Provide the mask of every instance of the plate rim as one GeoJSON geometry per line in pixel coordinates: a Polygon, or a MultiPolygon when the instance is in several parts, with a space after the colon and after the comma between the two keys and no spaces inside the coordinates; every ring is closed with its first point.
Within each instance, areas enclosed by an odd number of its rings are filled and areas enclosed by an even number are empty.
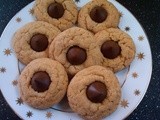
{"type": "MultiPolygon", "coordinates": [[[[151,46],[150,43],[149,38],[143,26],[142,25],[131,11],[127,9],[124,5],[119,2],[115,0],[112,1],[119,3],[117,4],[119,4],[131,14],[135,19],[138,24],[142,29],[146,37],[147,41],[148,44],[150,49],[149,49],[151,60],[150,68],[151,68],[149,75],[149,79],[148,77],[149,80],[147,86],[145,88],[145,92],[144,92],[142,96],[141,94],[141,96],[134,107],[123,119],[125,119],[135,111],[133,110],[137,110],[136,109],[140,104],[143,100],[146,94],[150,84],[152,78],[153,68],[153,56],[152,58],[153,54],[152,56],[151,46]]],[[[110,1],[112,0],[108,0],[110,1]]]]}

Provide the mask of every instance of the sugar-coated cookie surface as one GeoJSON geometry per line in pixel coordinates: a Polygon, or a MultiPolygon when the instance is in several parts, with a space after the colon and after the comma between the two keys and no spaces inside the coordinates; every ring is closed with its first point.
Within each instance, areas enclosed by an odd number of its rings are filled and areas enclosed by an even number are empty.
{"type": "Polygon", "coordinates": [[[78,25],[83,28],[93,32],[95,33],[102,30],[113,27],[116,28],[118,26],[120,18],[120,14],[114,5],[106,0],[93,0],[89,2],[81,8],[78,17],[78,25]]]}
{"type": "Polygon", "coordinates": [[[49,23],[57,27],[62,31],[67,29],[73,26],[77,20],[78,11],[77,7],[74,2],[73,0],[36,0],[36,3],[34,9],[34,13],[38,21],[39,20],[44,21],[49,23]]]}
{"type": "Polygon", "coordinates": [[[83,117],[84,119],[89,120],[100,120],[104,117],[108,116],[110,114],[115,111],[119,103],[121,96],[121,89],[118,81],[116,77],[112,71],[101,66],[92,66],[85,69],[84,69],[75,75],[73,79],[71,81],[68,88],[67,93],[69,104],[73,111],[74,111],[83,117]]]}
{"type": "Polygon", "coordinates": [[[133,60],[134,59],[136,50],[135,45],[131,37],[126,33],[119,29],[113,28],[109,28],[109,29],[101,31],[96,34],[95,33],[95,38],[97,46],[99,46],[98,52],[98,56],[99,55],[101,59],[102,57],[101,64],[102,66],[107,67],[114,71],[115,72],[119,71],[126,67],[130,65],[133,60]]]}
{"type": "Polygon", "coordinates": [[[44,58],[49,56],[48,53],[49,46],[54,39],[60,32],[60,30],[52,25],[48,23],[40,21],[35,21],[37,22],[32,22],[27,24],[18,30],[15,34],[13,38],[12,45],[16,54],[17,58],[24,64],[27,64],[33,60],[39,58],[44,58]]]}
{"type": "Polygon", "coordinates": [[[19,85],[20,93],[22,100],[28,104],[29,105],[35,108],[42,109],[48,108],[59,102],[64,96],[66,92],[68,84],[68,79],[67,74],[64,68],[59,62],[46,58],[42,58],[34,60],[27,65],[22,72],[19,78],[19,85]]]}

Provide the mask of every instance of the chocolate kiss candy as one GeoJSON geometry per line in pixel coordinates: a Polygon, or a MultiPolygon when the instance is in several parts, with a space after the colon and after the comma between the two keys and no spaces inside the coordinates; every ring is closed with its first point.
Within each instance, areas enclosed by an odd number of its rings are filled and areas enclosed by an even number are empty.
{"type": "Polygon", "coordinates": [[[102,7],[101,6],[97,6],[93,8],[90,13],[90,16],[92,20],[98,23],[101,23],[105,21],[108,15],[107,11],[102,7]]]}
{"type": "Polygon", "coordinates": [[[91,83],[87,88],[86,93],[87,96],[90,101],[94,103],[101,103],[107,96],[107,89],[105,84],[101,82],[96,81],[96,82],[91,83]]]}
{"type": "Polygon", "coordinates": [[[61,18],[63,15],[65,10],[64,9],[63,5],[59,3],[55,2],[55,3],[50,4],[48,8],[48,13],[50,17],[57,19],[61,18]]]}
{"type": "Polygon", "coordinates": [[[74,46],[70,48],[69,49],[66,55],[68,61],[73,65],[79,65],[83,63],[84,63],[87,58],[87,55],[85,50],[84,49],[77,46],[74,46]]]}
{"type": "Polygon", "coordinates": [[[43,92],[47,90],[48,90],[49,87],[51,82],[50,78],[48,74],[48,73],[40,71],[38,72],[36,72],[31,79],[31,86],[35,91],[39,92],[43,92]]]}
{"type": "Polygon", "coordinates": [[[48,46],[48,39],[45,35],[41,34],[38,33],[38,34],[33,35],[30,41],[30,45],[32,49],[38,52],[40,52],[46,50],[46,49],[48,46]]]}
{"type": "Polygon", "coordinates": [[[104,57],[109,59],[113,59],[120,55],[121,51],[121,48],[118,44],[118,43],[112,40],[111,40],[104,42],[102,46],[101,47],[101,51],[104,57]]]}

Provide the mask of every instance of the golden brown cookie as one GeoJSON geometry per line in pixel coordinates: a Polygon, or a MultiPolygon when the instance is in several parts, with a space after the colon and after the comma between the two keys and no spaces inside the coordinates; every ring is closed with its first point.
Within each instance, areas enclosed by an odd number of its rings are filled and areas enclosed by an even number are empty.
{"type": "Polygon", "coordinates": [[[119,23],[120,15],[120,14],[114,5],[106,0],[92,0],[92,1],[88,3],[84,6],[81,9],[78,16],[78,25],[83,28],[93,32],[95,33],[102,30],[107,29],[105,28],[117,27],[119,23]]]}
{"type": "Polygon", "coordinates": [[[85,119],[90,120],[100,120],[104,117],[109,115],[110,114],[115,111],[119,103],[121,96],[121,89],[118,81],[116,77],[112,71],[101,66],[91,66],[91,67],[84,69],[76,74],[70,83],[68,87],[67,94],[69,102],[69,104],[73,111],[78,113],[80,115],[85,119]]]}
{"type": "Polygon", "coordinates": [[[95,43],[93,34],[86,30],[81,28],[76,27],[72,27],[72,28],[66,30],[58,35],[54,40],[50,46],[49,51],[49,57],[60,62],[65,68],[68,73],[72,75],[76,74],[76,73],[85,68],[96,64],[99,64],[101,58],[97,55],[98,47],[95,43]]]}
{"type": "Polygon", "coordinates": [[[119,29],[113,28],[112,28],[105,30],[101,31],[96,34],[95,35],[96,44],[99,46],[98,53],[98,55],[102,58],[101,65],[109,68],[115,72],[116,72],[123,69],[124,68],[130,65],[135,56],[136,49],[132,39],[128,34],[119,29]]]}
{"type": "Polygon", "coordinates": [[[73,26],[77,20],[78,11],[77,7],[73,1],[74,0],[36,0],[36,3],[34,8],[34,12],[37,19],[43,21],[50,23],[55,26],[59,28],[62,31],[67,29],[73,26]]]}
{"type": "Polygon", "coordinates": [[[59,62],[46,58],[40,58],[42,59],[38,59],[34,60],[27,65],[22,72],[19,79],[19,85],[20,93],[22,100],[32,107],[40,109],[44,109],[53,106],[53,105],[58,103],[64,96],[66,92],[68,84],[68,81],[67,74],[64,68],[59,62]]]}
{"type": "Polygon", "coordinates": [[[27,24],[18,30],[15,34],[13,38],[13,47],[17,57],[22,63],[27,64],[33,60],[39,58],[48,57],[48,52],[49,46],[54,39],[60,32],[60,30],[52,25],[48,23],[39,21],[35,22],[32,22],[27,24]]]}

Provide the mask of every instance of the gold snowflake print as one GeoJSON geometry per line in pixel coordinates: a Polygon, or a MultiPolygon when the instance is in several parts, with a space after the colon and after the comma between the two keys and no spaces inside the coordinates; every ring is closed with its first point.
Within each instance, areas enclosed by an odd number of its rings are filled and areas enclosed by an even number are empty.
{"type": "Polygon", "coordinates": [[[144,37],[143,36],[139,36],[138,39],[139,41],[143,41],[144,39],[144,37]]]}
{"type": "Polygon", "coordinates": [[[23,100],[21,98],[17,98],[16,102],[17,102],[18,105],[22,105],[23,104],[23,100]]]}
{"type": "Polygon", "coordinates": [[[33,15],[34,13],[34,9],[32,7],[29,11],[29,14],[33,15]]]}
{"type": "Polygon", "coordinates": [[[18,23],[22,21],[22,20],[19,16],[17,19],[16,17],[16,22],[18,22],[18,23]]]}
{"type": "Polygon", "coordinates": [[[11,55],[12,51],[12,50],[8,48],[3,51],[4,53],[4,55],[9,56],[7,55],[11,55]]]}
{"type": "Polygon", "coordinates": [[[130,27],[126,26],[125,29],[125,31],[130,31],[130,27]]]}
{"type": "Polygon", "coordinates": [[[123,99],[120,104],[122,108],[123,106],[123,108],[130,107],[128,105],[128,103],[129,105],[128,100],[125,100],[123,99]]]}
{"type": "Polygon", "coordinates": [[[51,112],[47,112],[46,115],[47,118],[51,118],[52,117],[52,113],[51,112]]]}
{"type": "Polygon", "coordinates": [[[13,80],[12,83],[13,86],[17,86],[18,82],[17,80],[13,80]]]}
{"type": "Polygon", "coordinates": [[[133,74],[132,72],[132,76],[133,78],[137,78],[138,77],[138,73],[134,72],[133,74]]]}
{"type": "Polygon", "coordinates": [[[29,118],[33,116],[33,113],[30,111],[28,111],[26,115],[28,116],[26,117],[30,117],[29,118]]]}
{"type": "Polygon", "coordinates": [[[144,55],[145,57],[144,53],[141,53],[141,52],[137,54],[137,58],[140,60],[144,59],[144,55]]]}
{"type": "Polygon", "coordinates": [[[136,89],[134,92],[135,95],[138,96],[140,95],[140,91],[136,89]]]}
{"type": "Polygon", "coordinates": [[[124,14],[121,12],[120,13],[120,17],[123,17],[124,14]]]}
{"type": "Polygon", "coordinates": [[[6,72],[6,68],[2,67],[1,69],[0,67],[0,71],[1,73],[5,73],[6,72]]]}

